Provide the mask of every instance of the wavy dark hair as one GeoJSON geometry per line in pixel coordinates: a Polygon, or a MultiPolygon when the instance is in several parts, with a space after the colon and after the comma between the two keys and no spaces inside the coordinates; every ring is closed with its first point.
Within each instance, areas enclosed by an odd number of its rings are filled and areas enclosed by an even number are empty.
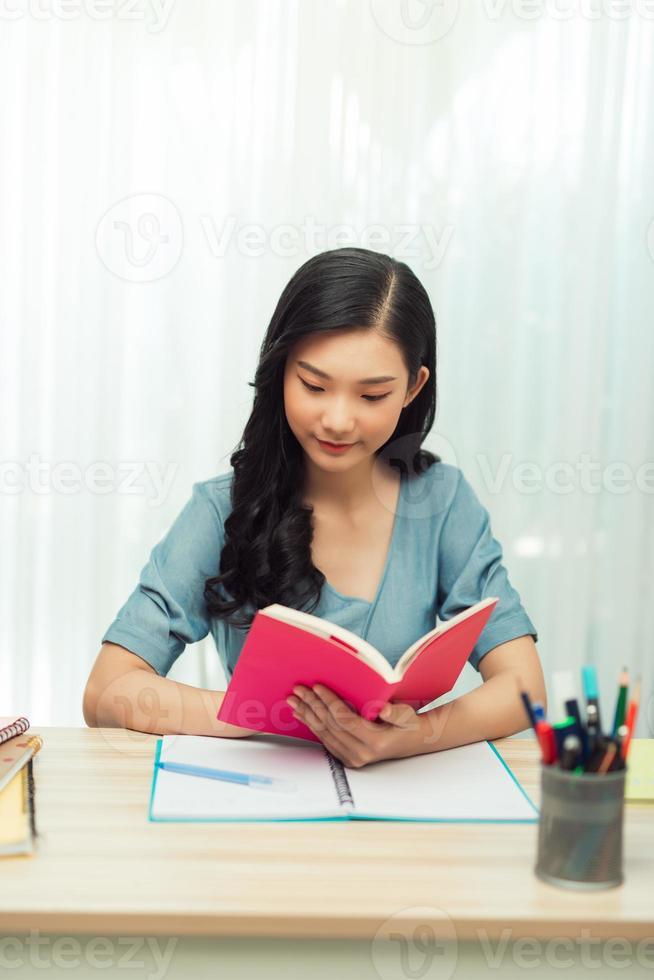
{"type": "Polygon", "coordinates": [[[361,248],[347,247],[319,253],[300,266],[282,292],[262,344],[255,378],[253,407],[240,441],[230,458],[234,473],[231,490],[231,512],[224,524],[225,538],[217,576],[205,580],[204,600],[209,613],[240,629],[248,629],[257,610],[275,602],[312,613],[319,601],[325,575],[313,565],[311,553],[313,508],[302,503],[304,465],[302,448],[288,425],[284,407],[283,383],[287,356],[296,343],[309,334],[352,328],[373,329],[398,344],[409,373],[409,387],[414,386],[421,364],[431,372],[422,389],[402,411],[394,433],[375,453],[410,479],[441,459],[420,446],[433,425],[436,412],[436,321],[427,293],[409,266],[387,255],[361,248]]]}

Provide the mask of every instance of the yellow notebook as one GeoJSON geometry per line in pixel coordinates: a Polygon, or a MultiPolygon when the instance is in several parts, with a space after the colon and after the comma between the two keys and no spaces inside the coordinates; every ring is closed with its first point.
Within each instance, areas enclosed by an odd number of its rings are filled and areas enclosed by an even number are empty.
{"type": "Polygon", "coordinates": [[[625,789],[625,799],[630,802],[637,802],[650,803],[654,802],[654,739],[632,739],[628,750],[627,769],[627,775],[625,789]]]}
{"type": "Polygon", "coordinates": [[[33,853],[36,835],[33,761],[43,744],[43,736],[37,735],[16,734],[0,746],[0,856],[4,856],[33,853]]]}
{"type": "Polygon", "coordinates": [[[26,854],[32,852],[33,848],[32,824],[31,817],[30,776],[31,760],[30,762],[16,773],[5,788],[0,794],[0,855],[26,854]]]}

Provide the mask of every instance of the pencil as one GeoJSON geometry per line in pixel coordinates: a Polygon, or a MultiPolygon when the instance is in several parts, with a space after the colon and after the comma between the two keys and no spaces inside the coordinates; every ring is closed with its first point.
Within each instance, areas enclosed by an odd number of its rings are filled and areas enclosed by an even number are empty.
{"type": "Polygon", "coordinates": [[[622,744],[622,751],[623,757],[626,762],[631,739],[635,726],[640,700],[641,677],[638,677],[635,682],[633,694],[629,704],[625,723],[628,731],[626,736],[622,744]]]}
{"type": "Polygon", "coordinates": [[[624,723],[627,701],[629,678],[627,667],[625,667],[620,675],[619,684],[619,690],[615,710],[613,725],[613,735],[617,734],[618,728],[624,723]]]}
{"type": "Polygon", "coordinates": [[[614,742],[610,742],[607,747],[606,753],[597,769],[597,773],[606,773],[608,770],[612,762],[617,751],[617,747],[614,742]]]}

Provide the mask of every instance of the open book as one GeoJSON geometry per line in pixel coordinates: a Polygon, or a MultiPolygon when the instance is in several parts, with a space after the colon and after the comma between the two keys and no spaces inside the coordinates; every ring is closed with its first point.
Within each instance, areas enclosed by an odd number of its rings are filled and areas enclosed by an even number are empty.
{"type": "Polygon", "coordinates": [[[413,757],[381,761],[358,769],[344,766],[322,746],[298,740],[259,734],[250,737],[230,739],[205,736],[167,735],[157,741],[151,791],[149,817],[150,821],[244,821],[381,819],[423,821],[507,821],[536,822],[538,811],[492,743],[484,741],[413,757]],[[292,790],[281,792],[162,769],[161,762],[181,763],[262,775],[293,783],[292,790]]]}
{"type": "Polygon", "coordinates": [[[320,741],[304,723],[294,718],[292,709],[286,700],[296,685],[312,686],[319,683],[330,689],[366,719],[375,720],[384,704],[390,700],[411,704],[416,710],[451,690],[460,674],[473,647],[498,601],[497,597],[488,597],[437,626],[410,646],[394,666],[373,646],[353,632],[319,617],[279,604],[272,604],[256,612],[217,716],[219,720],[247,729],[320,741]]]}

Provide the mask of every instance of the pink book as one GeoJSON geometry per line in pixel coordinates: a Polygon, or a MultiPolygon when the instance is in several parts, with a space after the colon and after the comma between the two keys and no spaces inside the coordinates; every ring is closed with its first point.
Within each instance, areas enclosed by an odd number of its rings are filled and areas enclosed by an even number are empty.
{"type": "Polygon", "coordinates": [[[364,718],[375,720],[384,704],[389,701],[408,703],[416,710],[451,691],[499,598],[488,597],[438,626],[411,645],[393,667],[375,647],[349,630],[316,616],[279,604],[272,604],[256,612],[217,716],[218,720],[247,729],[320,741],[305,724],[294,718],[292,709],[286,700],[296,684],[311,686],[318,683],[329,688],[364,718]]]}

